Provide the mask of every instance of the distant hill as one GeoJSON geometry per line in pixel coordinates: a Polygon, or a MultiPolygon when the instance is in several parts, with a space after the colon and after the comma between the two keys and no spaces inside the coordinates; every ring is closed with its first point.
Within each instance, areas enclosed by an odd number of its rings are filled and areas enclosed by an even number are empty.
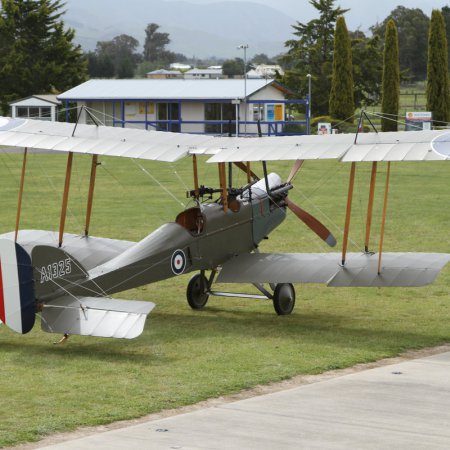
{"type": "Polygon", "coordinates": [[[213,56],[230,58],[244,55],[236,49],[237,45],[244,43],[249,44],[248,56],[263,52],[271,56],[283,51],[285,41],[292,37],[291,27],[295,20],[270,7],[249,2],[229,1],[210,4],[194,4],[186,1],[148,0],[135,0],[124,2],[113,2],[106,0],[66,0],[66,14],[63,18],[68,25],[76,30],[76,41],[86,50],[93,50],[98,40],[108,40],[120,34],[128,34],[136,38],[143,46],[145,35],[145,27],[152,22],[161,25],[161,31],[170,33],[171,41],[170,50],[184,54],[189,57],[195,56],[200,58],[213,56]]]}

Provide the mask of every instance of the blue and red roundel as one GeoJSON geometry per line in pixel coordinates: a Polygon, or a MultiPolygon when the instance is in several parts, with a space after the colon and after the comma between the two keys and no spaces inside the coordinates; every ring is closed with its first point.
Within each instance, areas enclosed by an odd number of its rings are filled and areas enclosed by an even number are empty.
{"type": "Polygon", "coordinates": [[[176,250],[173,254],[171,258],[171,266],[172,270],[175,275],[181,275],[184,271],[186,267],[187,262],[185,253],[181,250],[176,250]]]}

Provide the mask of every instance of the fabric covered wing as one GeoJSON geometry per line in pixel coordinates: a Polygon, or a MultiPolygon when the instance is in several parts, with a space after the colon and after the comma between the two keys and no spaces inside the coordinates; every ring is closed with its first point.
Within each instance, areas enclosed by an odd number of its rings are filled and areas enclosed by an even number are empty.
{"type": "Polygon", "coordinates": [[[450,133],[446,130],[433,131],[393,132],[351,134],[294,136],[251,138],[241,138],[228,145],[224,142],[221,150],[207,161],[213,163],[220,162],[278,160],[309,160],[338,159],[344,162],[375,161],[418,161],[441,160],[449,159],[450,149],[450,133]]]}
{"type": "Polygon", "coordinates": [[[226,262],[223,266],[217,281],[227,283],[325,283],[329,286],[336,287],[379,287],[422,286],[432,283],[441,270],[450,260],[450,254],[442,253],[383,253],[380,276],[378,272],[378,254],[352,253],[347,254],[346,265],[341,267],[341,253],[321,253],[271,254],[253,253],[240,255],[226,262]]]}
{"type": "Polygon", "coordinates": [[[0,146],[68,152],[124,157],[171,162],[187,156],[191,148],[203,148],[203,144],[209,146],[208,141],[215,140],[211,136],[140,130],[126,128],[80,124],[66,123],[34,120],[14,119],[0,117],[0,146]]]}
{"type": "Polygon", "coordinates": [[[449,130],[404,132],[371,133],[326,135],[278,136],[264,137],[225,137],[140,130],[128,128],[76,124],[0,117],[0,146],[80,153],[163,161],[175,161],[190,154],[208,154],[215,155],[207,162],[232,162],[286,160],[310,160],[337,159],[343,161],[404,161],[447,160],[450,154],[450,135],[449,130]]]}
{"type": "MultiPolygon", "coordinates": [[[[62,249],[78,260],[87,271],[117,256],[135,244],[135,242],[90,236],[77,235],[69,233],[64,233],[62,249]]],[[[44,245],[58,247],[58,233],[56,232],[41,230],[20,230],[18,237],[18,242],[30,255],[34,247],[40,245],[44,245]]],[[[11,232],[0,235],[0,239],[8,239],[13,241],[15,233],[11,232]]]]}
{"type": "Polygon", "coordinates": [[[41,326],[44,332],[61,333],[89,336],[133,339],[140,335],[144,327],[146,317],[156,305],[150,302],[91,297],[75,297],[65,296],[43,305],[41,326]]]}

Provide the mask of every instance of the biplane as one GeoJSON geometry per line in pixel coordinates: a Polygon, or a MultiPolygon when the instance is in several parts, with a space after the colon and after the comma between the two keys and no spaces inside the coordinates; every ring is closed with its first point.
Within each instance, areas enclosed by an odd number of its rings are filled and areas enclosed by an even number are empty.
{"type": "Polygon", "coordinates": [[[0,146],[24,148],[15,231],[0,235],[0,320],[16,332],[25,334],[33,328],[36,314],[40,314],[42,329],[48,332],[122,338],[133,338],[141,334],[147,315],[155,305],[146,301],[121,300],[110,296],[126,290],[191,272],[196,272],[187,285],[186,300],[193,309],[203,309],[210,296],[236,296],[271,300],[277,315],[289,315],[295,306],[294,283],[323,283],[331,287],[352,286],[390,287],[399,286],[421,286],[431,283],[450,259],[448,253],[391,253],[383,251],[383,236],[387,205],[391,161],[442,161],[450,158],[450,133],[446,131],[426,131],[346,134],[317,136],[249,137],[224,137],[140,130],[93,125],[6,118],[0,118],[0,146]],[[97,166],[102,156],[110,156],[172,162],[185,157],[192,157],[193,189],[188,192],[195,205],[181,211],[173,222],[164,224],[137,243],[92,236],[89,231],[97,166]],[[283,222],[289,209],[329,246],[336,246],[336,240],[326,226],[288,198],[293,181],[305,161],[334,159],[350,165],[347,205],[341,251],[326,253],[259,253],[259,243],[283,222]],[[43,151],[68,153],[59,231],[19,230],[28,152],[43,151]],[[92,160],[84,235],[77,235],[64,232],[73,158],[77,154],[91,155],[92,160]],[[372,162],[366,224],[365,248],[358,253],[347,252],[356,164],[365,161],[372,162]],[[369,247],[377,172],[379,162],[387,163],[381,233],[378,251],[373,253],[369,247]],[[209,155],[208,163],[218,166],[218,183],[216,187],[205,186],[198,180],[198,155],[209,155]],[[255,295],[215,290],[215,283],[250,283],[256,288],[255,295]],[[293,167],[286,180],[267,170],[270,161],[293,161],[293,167]],[[233,186],[232,167],[245,173],[245,186],[233,186]],[[255,172],[255,163],[262,163],[262,175],[260,179],[255,172]]]}

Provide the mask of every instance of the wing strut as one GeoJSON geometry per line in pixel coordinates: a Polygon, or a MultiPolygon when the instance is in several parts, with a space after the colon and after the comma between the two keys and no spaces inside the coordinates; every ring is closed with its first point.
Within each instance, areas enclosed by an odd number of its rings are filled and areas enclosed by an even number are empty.
{"type": "Polygon", "coordinates": [[[259,180],[259,177],[252,171],[250,166],[250,162],[246,162],[248,163],[246,164],[242,162],[236,162],[236,161],[232,163],[247,174],[247,182],[251,184],[253,178],[253,180],[259,180]]]}
{"type": "Polygon", "coordinates": [[[369,251],[369,244],[371,228],[372,220],[373,206],[375,190],[376,179],[377,171],[377,163],[375,160],[372,164],[372,168],[370,184],[369,196],[367,214],[366,226],[365,247],[365,252],[368,253],[369,251]]]}
{"type": "Polygon", "coordinates": [[[386,216],[387,210],[387,206],[389,186],[390,170],[390,166],[391,162],[389,160],[387,163],[387,168],[385,186],[384,202],[383,206],[382,219],[380,235],[379,253],[378,260],[378,276],[381,272],[381,261],[383,244],[385,227],[386,216]]]}
{"type": "Polygon", "coordinates": [[[68,199],[69,193],[70,183],[72,168],[73,156],[73,152],[69,152],[67,161],[66,174],[61,212],[59,234],[59,247],[62,246],[64,230],[66,217],[67,213],[68,199]]]}
{"type": "Polygon", "coordinates": [[[228,212],[228,201],[227,197],[228,195],[226,183],[225,163],[218,163],[219,175],[220,187],[222,191],[222,199],[224,212],[228,212]]]}
{"type": "Polygon", "coordinates": [[[21,209],[23,196],[24,184],[26,170],[27,154],[28,150],[26,147],[24,150],[22,168],[20,183],[18,202],[17,212],[16,217],[15,238],[15,242],[17,242],[19,227],[20,223],[21,209]]]}
{"type": "Polygon", "coordinates": [[[89,232],[90,222],[92,210],[94,191],[95,186],[96,174],[98,162],[98,155],[94,154],[92,157],[90,180],[88,195],[88,200],[86,214],[85,232],[85,236],[88,236],[89,232]]]}
{"type": "Polygon", "coordinates": [[[253,177],[253,179],[257,179],[259,177],[255,177],[255,175],[251,170],[250,165],[250,161],[248,161],[246,166],[247,182],[247,183],[251,183],[252,179],[252,175],[253,177]]]}
{"type": "Polygon", "coordinates": [[[195,198],[198,199],[199,197],[199,190],[198,171],[197,158],[196,154],[193,154],[193,168],[194,186],[195,198]]]}
{"type": "Polygon", "coordinates": [[[349,183],[347,205],[344,232],[343,240],[342,259],[342,265],[345,265],[346,256],[348,243],[348,239],[350,224],[352,203],[354,186],[356,167],[356,163],[352,161],[351,167],[350,178],[349,183]]]}

